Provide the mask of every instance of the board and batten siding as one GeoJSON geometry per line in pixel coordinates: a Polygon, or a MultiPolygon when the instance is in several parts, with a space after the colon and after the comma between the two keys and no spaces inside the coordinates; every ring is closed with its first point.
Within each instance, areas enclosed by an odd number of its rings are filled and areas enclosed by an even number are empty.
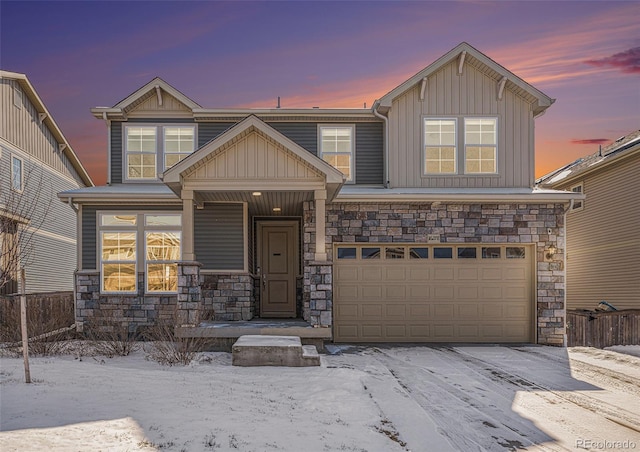
{"type": "MultiPolygon", "coordinates": [[[[532,187],[534,182],[534,125],[532,104],[507,87],[504,91],[502,101],[497,98],[497,81],[469,64],[465,64],[462,76],[457,74],[459,61],[455,60],[429,76],[424,101],[420,100],[421,83],[394,99],[389,115],[389,170],[392,187],[467,188],[521,187],[532,187]],[[424,176],[423,118],[428,116],[438,118],[457,117],[459,122],[465,117],[497,117],[498,171],[496,175],[467,175],[461,174],[442,176],[435,175],[424,176]]],[[[458,149],[458,159],[464,154],[458,149]]],[[[457,139],[459,146],[464,140],[457,139]]]]}
{"type": "Polygon", "coordinates": [[[571,211],[567,214],[567,309],[594,309],[600,301],[607,301],[618,309],[640,309],[640,266],[637,261],[640,254],[640,186],[637,181],[640,170],[640,154],[636,154],[572,182],[556,188],[569,190],[573,186],[583,182],[583,192],[586,196],[583,209],[571,211]]]}
{"type": "Polygon", "coordinates": [[[45,123],[40,122],[39,113],[17,81],[3,78],[0,82],[0,137],[28,154],[43,164],[76,181],[78,186],[84,186],[82,180],[78,175],[71,162],[64,153],[59,151],[58,144],[56,139],[45,123]],[[16,102],[19,106],[15,106],[14,99],[16,95],[20,97],[16,102]]]}
{"type": "Polygon", "coordinates": [[[173,212],[182,210],[182,206],[172,205],[98,205],[83,205],[81,210],[82,214],[82,245],[81,262],[78,267],[83,270],[98,270],[98,260],[97,251],[99,247],[97,232],[97,213],[100,211],[117,212],[142,212],[146,211],[153,212],[161,212],[168,211],[173,212]]]}
{"type": "Polygon", "coordinates": [[[194,245],[196,260],[202,264],[201,270],[243,271],[245,262],[245,238],[244,205],[228,203],[206,203],[203,209],[195,209],[194,214],[194,245]]]}

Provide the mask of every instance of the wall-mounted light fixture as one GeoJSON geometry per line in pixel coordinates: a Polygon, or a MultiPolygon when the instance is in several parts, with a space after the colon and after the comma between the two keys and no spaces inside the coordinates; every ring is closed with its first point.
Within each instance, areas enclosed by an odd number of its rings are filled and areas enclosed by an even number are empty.
{"type": "Polygon", "coordinates": [[[546,260],[552,260],[557,251],[557,249],[552,243],[547,249],[545,253],[545,256],[546,260]]]}
{"type": "Polygon", "coordinates": [[[261,192],[257,191],[253,192],[252,191],[252,195],[256,197],[261,196],[262,194],[261,192]]]}

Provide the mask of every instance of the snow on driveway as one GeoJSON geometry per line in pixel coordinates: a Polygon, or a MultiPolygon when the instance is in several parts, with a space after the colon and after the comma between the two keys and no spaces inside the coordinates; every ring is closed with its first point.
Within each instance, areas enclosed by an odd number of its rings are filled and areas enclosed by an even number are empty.
{"type": "Polygon", "coordinates": [[[145,359],[142,351],[120,358],[58,356],[31,359],[32,385],[22,383],[22,359],[0,357],[0,450],[5,451],[229,451],[438,451],[577,450],[640,450],[640,358],[611,351],[582,348],[567,349],[535,346],[376,346],[330,347],[334,354],[322,356],[322,367],[298,368],[265,367],[255,368],[232,367],[229,353],[207,353],[189,367],[164,367],[145,359]]]}

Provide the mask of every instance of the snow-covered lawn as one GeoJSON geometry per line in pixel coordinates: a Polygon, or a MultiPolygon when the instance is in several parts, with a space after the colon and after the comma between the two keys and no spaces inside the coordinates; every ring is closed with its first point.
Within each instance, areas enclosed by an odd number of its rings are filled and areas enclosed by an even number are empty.
{"type": "Polygon", "coordinates": [[[204,353],[188,367],[166,367],[145,359],[144,351],[118,358],[63,356],[31,359],[32,385],[23,384],[23,360],[16,358],[0,358],[0,449],[4,451],[165,451],[351,451],[614,450],[640,450],[640,357],[610,351],[585,348],[568,349],[533,346],[346,346],[330,348],[334,354],[322,356],[322,367],[296,368],[263,367],[249,368],[232,367],[229,353],[204,353]]]}

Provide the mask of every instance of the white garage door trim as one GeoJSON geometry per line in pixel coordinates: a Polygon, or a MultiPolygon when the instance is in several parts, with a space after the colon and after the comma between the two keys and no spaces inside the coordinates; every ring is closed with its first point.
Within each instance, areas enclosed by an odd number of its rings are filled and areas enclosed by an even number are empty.
{"type": "Polygon", "coordinates": [[[364,244],[335,244],[334,252],[334,341],[339,342],[535,342],[535,247],[530,244],[456,244],[368,243],[364,244]]]}

